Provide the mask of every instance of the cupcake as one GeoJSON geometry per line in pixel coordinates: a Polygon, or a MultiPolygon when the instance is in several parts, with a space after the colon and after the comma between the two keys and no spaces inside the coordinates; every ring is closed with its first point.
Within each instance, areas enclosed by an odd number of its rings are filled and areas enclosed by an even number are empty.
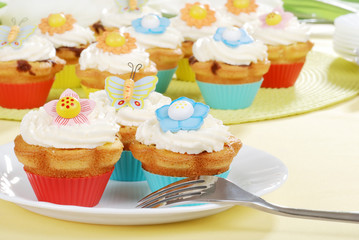
{"type": "MultiPolygon", "coordinates": [[[[102,90],[90,94],[90,99],[94,100],[96,103],[104,109],[116,109],[116,121],[120,126],[119,134],[124,145],[124,150],[118,163],[116,164],[114,172],[111,177],[112,180],[123,181],[141,181],[145,180],[141,166],[141,162],[134,158],[128,146],[135,140],[135,136],[138,126],[143,122],[154,117],[156,109],[170,103],[171,99],[162,95],[154,91],[156,85],[157,79],[156,77],[146,77],[134,83],[133,84],[133,94],[130,99],[122,95],[123,91],[119,90],[124,88],[125,80],[112,76],[106,79],[106,90],[102,90]],[[144,84],[147,88],[143,88],[144,84]]],[[[129,78],[127,81],[131,81],[129,78]]]]}
{"type": "Polygon", "coordinates": [[[242,145],[241,141],[233,136],[222,122],[209,114],[209,107],[204,104],[196,102],[186,97],[182,97],[175,100],[170,104],[162,107],[156,110],[156,117],[146,121],[138,127],[136,135],[136,141],[130,144],[130,148],[135,158],[142,162],[142,166],[145,172],[145,175],[151,190],[154,191],[166,185],[184,178],[202,175],[215,175],[224,177],[228,174],[232,160],[236,156],[242,145]]]}
{"type": "Polygon", "coordinates": [[[170,21],[169,19],[152,14],[148,14],[141,18],[134,20],[131,27],[127,27],[125,31],[130,33],[130,35],[136,38],[138,44],[145,48],[150,55],[150,60],[154,62],[158,71],[157,75],[158,77],[158,82],[156,86],[156,91],[162,93],[166,91],[169,84],[177,67],[179,60],[183,58],[183,54],[181,48],[181,43],[183,42],[183,38],[180,32],[170,25],[170,21]]]}
{"type": "Polygon", "coordinates": [[[205,36],[213,35],[218,27],[226,25],[226,23],[222,20],[225,19],[212,9],[209,4],[203,4],[199,2],[192,3],[187,3],[184,8],[180,9],[180,14],[172,19],[171,20],[171,24],[183,34],[184,40],[182,43],[182,49],[184,53],[184,58],[179,61],[178,68],[176,72],[176,75],[179,80],[191,81],[195,81],[195,76],[193,71],[189,66],[188,61],[189,57],[193,56],[192,49],[193,43],[198,39],[205,36]]]}
{"type": "Polygon", "coordinates": [[[111,31],[121,27],[127,26],[131,26],[132,21],[143,16],[147,14],[152,13],[160,14],[156,10],[151,8],[152,7],[147,6],[147,0],[116,0],[112,2],[112,5],[102,11],[100,20],[91,26],[91,28],[95,33],[97,35],[101,35],[105,31],[111,31]]]}
{"type": "Polygon", "coordinates": [[[97,42],[92,44],[83,51],[82,52],[79,59],[79,63],[76,67],[76,75],[80,78],[82,86],[87,93],[106,88],[105,87],[105,79],[110,76],[116,76],[125,79],[129,79],[131,74],[131,70],[128,65],[129,62],[134,62],[142,65],[141,70],[136,75],[134,79],[136,81],[146,76],[155,76],[157,73],[156,65],[149,58],[149,54],[141,47],[137,43],[135,38],[122,30],[118,30],[109,32],[105,32],[100,36],[97,37],[97,42]]]}
{"type": "Polygon", "coordinates": [[[267,58],[267,47],[260,41],[254,40],[244,29],[235,27],[225,28],[220,27],[214,35],[198,39],[193,46],[193,57],[190,58],[190,65],[195,72],[197,83],[205,101],[211,108],[222,109],[241,109],[249,107],[252,103],[263,81],[263,75],[268,71],[270,64],[267,58]]]}
{"type": "Polygon", "coordinates": [[[308,28],[305,24],[300,24],[297,19],[292,13],[284,12],[282,8],[275,8],[272,12],[260,16],[260,25],[255,28],[253,35],[254,38],[262,41],[268,46],[268,58],[271,62],[271,66],[268,72],[264,77],[262,87],[269,88],[287,88],[294,85],[298,77],[305,62],[307,54],[314,45],[309,41],[308,28]]]}
{"type": "Polygon", "coordinates": [[[37,110],[33,110],[24,116],[20,126],[20,135],[16,136],[14,150],[18,159],[22,164],[38,200],[65,205],[73,205],[91,207],[98,203],[103,193],[114,167],[122,152],[123,145],[117,135],[119,127],[114,120],[114,112],[109,111],[105,112],[95,104],[94,100],[80,99],[74,91],[67,89],[62,94],[58,100],[53,100],[37,110]]]}
{"type": "Polygon", "coordinates": [[[1,25],[0,30],[3,35],[0,46],[0,106],[5,108],[18,109],[28,109],[40,107],[45,103],[53,83],[55,74],[61,70],[66,62],[56,56],[56,51],[51,42],[44,38],[35,34],[36,26],[26,26],[20,27],[16,25],[12,27],[1,25]]]}
{"type": "Polygon", "coordinates": [[[76,23],[76,20],[69,14],[57,13],[55,14],[51,14],[46,18],[41,19],[41,23],[39,25],[39,33],[53,43],[53,44],[56,49],[56,55],[67,62],[63,70],[56,74],[56,78],[52,88],[76,88],[80,87],[80,79],[76,75],[75,70],[75,66],[78,62],[81,52],[91,43],[95,41],[94,33],[88,28],[83,27],[76,23]]]}

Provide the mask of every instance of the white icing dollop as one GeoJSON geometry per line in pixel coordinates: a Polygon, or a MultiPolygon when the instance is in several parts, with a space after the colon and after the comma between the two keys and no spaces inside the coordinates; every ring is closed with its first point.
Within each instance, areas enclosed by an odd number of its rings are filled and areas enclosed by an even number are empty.
{"type": "Polygon", "coordinates": [[[300,23],[296,17],[293,17],[293,19],[289,21],[288,25],[284,29],[280,29],[267,27],[260,27],[259,23],[254,27],[253,38],[260,40],[266,44],[275,46],[280,45],[289,45],[298,42],[307,42],[309,39],[309,26],[300,23]]]}
{"type": "Polygon", "coordinates": [[[114,142],[120,127],[116,122],[115,111],[108,109],[103,109],[101,105],[96,105],[93,111],[87,116],[89,120],[89,124],[76,124],[72,126],[59,126],[52,123],[52,117],[45,111],[43,107],[37,110],[33,110],[25,115],[20,125],[20,132],[25,142],[32,145],[36,145],[45,147],[66,148],[66,149],[73,148],[95,148],[105,144],[114,142]]]}
{"type": "MultiPolygon", "coordinates": [[[[148,97],[144,99],[144,105],[142,109],[134,109],[130,107],[124,107],[116,111],[116,122],[121,125],[126,126],[139,126],[143,122],[154,117],[155,117],[155,110],[164,105],[167,105],[171,103],[171,99],[161,94],[156,92],[151,92],[148,97]]],[[[107,96],[105,90],[101,90],[90,94],[89,98],[93,100],[100,106],[106,109],[110,108],[113,109],[115,108],[111,106],[111,101],[107,96]]]]}
{"type": "Polygon", "coordinates": [[[60,34],[56,33],[55,32],[52,36],[47,33],[43,34],[39,31],[38,30],[38,34],[40,34],[52,42],[55,48],[63,47],[78,47],[81,45],[86,45],[89,43],[95,42],[95,40],[94,33],[88,28],[83,27],[77,24],[73,24],[73,28],[70,30],[60,34]]]}
{"type": "Polygon", "coordinates": [[[165,132],[161,131],[160,125],[156,118],[151,119],[146,121],[138,127],[136,135],[136,140],[146,145],[156,145],[156,149],[164,149],[179,153],[198,154],[202,152],[208,152],[219,151],[223,149],[225,143],[231,135],[227,128],[229,127],[223,125],[222,121],[215,118],[209,114],[204,120],[204,122],[200,129],[187,131],[183,130],[173,133],[169,131],[165,132]]]}
{"type": "Polygon", "coordinates": [[[56,51],[53,45],[50,41],[43,37],[33,34],[27,39],[23,42],[21,48],[15,49],[11,46],[8,45],[0,48],[0,61],[10,61],[22,59],[28,61],[38,61],[52,59],[56,56],[56,51]]]}
{"type": "Polygon", "coordinates": [[[101,71],[107,71],[113,74],[124,74],[130,72],[130,70],[128,66],[128,62],[132,62],[137,64],[141,64],[145,67],[149,65],[150,61],[149,58],[149,54],[142,48],[138,47],[134,49],[129,53],[123,54],[115,54],[110,52],[106,52],[99,48],[97,48],[97,43],[93,43],[81,52],[79,60],[80,68],[81,70],[90,69],[97,69],[101,71]]]}
{"type": "Polygon", "coordinates": [[[145,48],[145,49],[158,47],[163,48],[175,49],[179,48],[184,39],[182,35],[178,30],[173,27],[169,26],[167,27],[165,32],[160,34],[147,34],[136,32],[134,28],[132,26],[130,27],[124,28],[124,31],[130,33],[131,36],[136,38],[137,42],[143,47],[145,48]]]}
{"type": "Polygon", "coordinates": [[[198,39],[193,46],[193,54],[196,59],[201,62],[212,61],[218,61],[233,65],[248,65],[252,62],[256,63],[258,60],[262,61],[267,59],[267,46],[260,41],[254,41],[253,43],[245,44],[240,45],[235,48],[230,47],[221,41],[215,41],[212,36],[208,36],[203,38],[198,39]]]}

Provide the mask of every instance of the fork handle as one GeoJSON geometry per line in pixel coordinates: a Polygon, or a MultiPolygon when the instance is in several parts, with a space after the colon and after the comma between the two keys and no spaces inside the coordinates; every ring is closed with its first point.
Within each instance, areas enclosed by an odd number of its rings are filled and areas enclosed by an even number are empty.
{"type": "Polygon", "coordinates": [[[314,210],[302,209],[292,208],[275,205],[267,202],[262,199],[264,201],[258,202],[253,202],[253,205],[247,205],[251,207],[270,213],[278,215],[301,218],[321,220],[340,221],[344,222],[359,223],[359,212],[346,212],[324,211],[314,210]]]}

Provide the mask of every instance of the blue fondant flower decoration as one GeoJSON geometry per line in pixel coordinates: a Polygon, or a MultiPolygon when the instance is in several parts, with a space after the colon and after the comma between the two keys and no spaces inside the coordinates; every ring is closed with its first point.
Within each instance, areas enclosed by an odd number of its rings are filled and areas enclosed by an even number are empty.
{"type": "Polygon", "coordinates": [[[167,131],[176,132],[180,130],[197,130],[202,126],[204,118],[207,116],[210,109],[207,105],[195,101],[186,97],[181,97],[171,102],[173,103],[169,105],[165,105],[160,108],[156,109],[156,115],[161,127],[162,131],[167,132],[167,131]]]}
{"type": "Polygon", "coordinates": [[[254,42],[253,38],[247,33],[247,31],[241,28],[232,27],[232,28],[221,27],[219,28],[218,28],[214,36],[213,37],[215,41],[221,41],[228,46],[234,48],[244,44],[248,44],[254,42]]]}
{"type": "Polygon", "coordinates": [[[141,18],[136,19],[132,21],[132,25],[136,32],[142,33],[145,34],[160,34],[165,32],[171,21],[167,18],[158,16],[154,14],[149,14],[141,18]]]}

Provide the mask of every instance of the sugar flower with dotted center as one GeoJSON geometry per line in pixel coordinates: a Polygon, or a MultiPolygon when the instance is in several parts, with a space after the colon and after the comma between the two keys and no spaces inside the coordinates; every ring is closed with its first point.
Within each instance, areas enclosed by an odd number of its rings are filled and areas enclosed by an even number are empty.
{"type": "Polygon", "coordinates": [[[293,14],[289,12],[285,12],[282,8],[275,8],[273,11],[267,14],[261,15],[259,18],[262,24],[262,27],[267,27],[271,28],[284,29],[287,25],[289,22],[294,16],[293,14]]]}
{"type": "Polygon", "coordinates": [[[195,101],[186,97],[181,97],[171,102],[173,103],[169,105],[165,105],[160,108],[156,110],[156,116],[160,124],[160,126],[163,132],[170,131],[174,133],[180,130],[197,130],[202,126],[204,119],[208,114],[210,108],[206,105],[195,101]]]}
{"type": "Polygon", "coordinates": [[[45,110],[53,119],[53,124],[61,126],[80,124],[89,123],[87,116],[92,112],[95,106],[95,101],[88,99],[80,99],[77,93],[70,89],[66,89],[60,96],[59,100],[53,100],[43,106],[45,110]]]}

